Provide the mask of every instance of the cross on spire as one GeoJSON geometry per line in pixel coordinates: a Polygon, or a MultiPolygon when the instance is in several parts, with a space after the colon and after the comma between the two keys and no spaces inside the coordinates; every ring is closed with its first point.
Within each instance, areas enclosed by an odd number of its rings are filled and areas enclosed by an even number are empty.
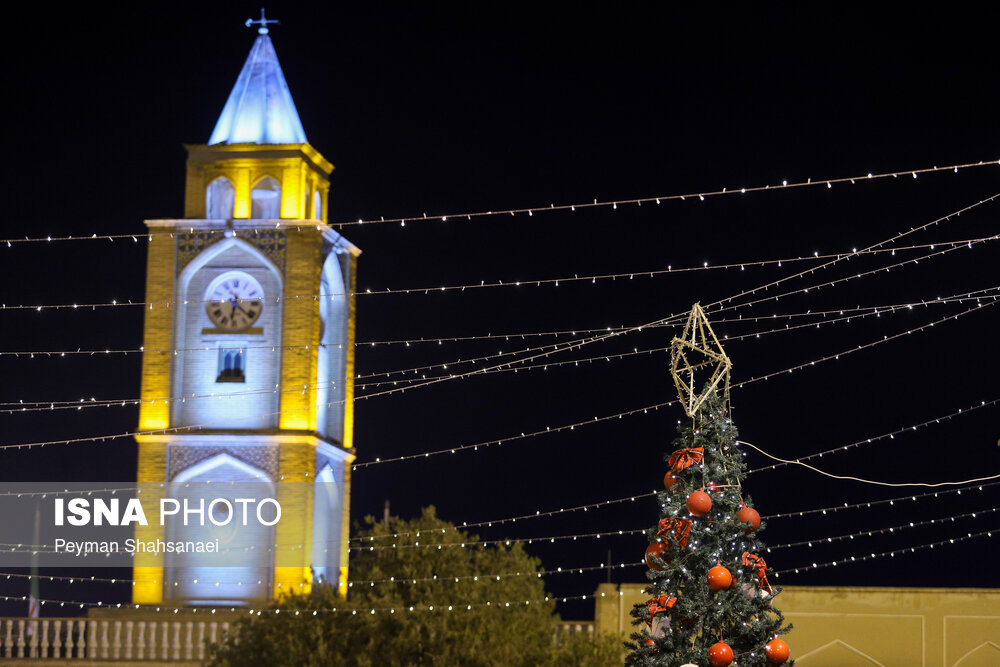
{"type": "Polygon", "coordinates": [[[279,24],[280,21],[266,18],[264,8],[261,9],[260,19],[256,20],[248,18],[245,23],[246,27],[249,27],[254,24],[259,25],[258,33],[265,36],[269,31],[267,25],[270,24],[279,24]]]}

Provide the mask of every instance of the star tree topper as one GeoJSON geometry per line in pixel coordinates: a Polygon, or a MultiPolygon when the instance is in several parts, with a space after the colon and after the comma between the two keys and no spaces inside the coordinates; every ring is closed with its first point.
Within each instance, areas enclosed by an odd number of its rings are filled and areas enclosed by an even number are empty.
{"type": "Polygon", "coordinates": [[[671,344],[671,372],[682,404],[687,415],[693,418],[704,401],[723,382],[723,397],[728,397],[730,370],[732,364],[712,329],[704,312],[699,303],[694,303],[681,337],[673,337],[671,344]],[[701,394],[697,393],[697,388],[700,384],[703,388],[701,394]],[[711,373],[706,383],[704,379],[710,369],[711,373]]]}

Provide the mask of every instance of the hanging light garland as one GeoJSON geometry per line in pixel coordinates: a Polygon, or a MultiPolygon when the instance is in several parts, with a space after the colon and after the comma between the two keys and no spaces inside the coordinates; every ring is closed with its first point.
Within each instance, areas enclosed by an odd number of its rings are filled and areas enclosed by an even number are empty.
{"type": "MultiPolygon", "coordinates": [[[[922,225],[900,233],[866,248],[859,252],[866,252],[884,245],[894,240],[938,224],[969,210],[991,201],[1000,195],[998,194],[965,207],[945,216],[940,217],[922,225]]],[[[563,349],[571,349],[576,346],[581,345],[634,331],[640,331],[644,328],[661,325],[681,319],[684,314],[676,314],[642,325],[618,331],[613,331],[601,336],[596,336],[578,341],[571,342],[569,347],[563,349]]],[[[839,262],[841,259],[834,259],[816,268],[794,274],[752,289],[743,291],[735,295],[708,305],[709,307],[732,301],[746,295],[751,295],[791,279],[812,273],[817,269],[823,269],[839,262]]],[[[484,369],[471,373],[467,373],[432,379],[421,383],[401,388],[397,388],[376,394],[370,394],[361,398],[366,398],[387,393],[393,393],[428,384],[432,384],[446,380],[461,378],[471,374],[482,373],[490,369],[484,369]]],[[[854,275],[829,284],[858,278],[911,262],[918,264],[918,260],[910,260],[890,266],[854,275]]],[[[803,292],[807,292],[811,288],[807,287],[771,297],[776,300],[782,296],[803,292]]],[[[718,312],[741,306],[730,305],[712,312],[718,312]]],[[[939,255],[954,249],[950,248],[943,251],[934,252],[930,255],[939,255]]],[[[761,299],[756,302],[741,305],[752,305],[758,302],[771,299],[761,299]]],[[[521,364],[527,360],[520,360],[521,364]]],[[[181,427],[186,429],[191,427],[181,427]]]]}
{"type": "MultiPolygon", "coordinates": [[[[573,430],[578,426],[597,423],[639,414],[645,414],[673,404],[677,401],[667,401],[631,410],[563,425],[554,428],[550,427],[509,437],[419,453],[353,464],[353,470],[390,462],[396,462],[446,454],[453,454],[463,451],[502,445],[525,438],[539,435],[573,430]]],[[[894,340],[958,318],[993,305],[995,300],[972,308],[894,335],[888,336],[804,363],[733,384],[734,388],[786,374],[832,360],[894,340]]],[[[196,431],[212,426],[212,423],[143,431],[14,444],[0,444],[0,450],[43,447],[48,445],[102,442],[142,434],[163,434],[196,431]]],[[[422,386],[442,380],[467,377],[484,371],[478,370],[435,380],[430,380],[414,386],[422,386]]],[[[397,392],[407,388],[396,388],[368,395],[365,398],[397,392]]],[[[281,410],[254,417],[282,414],[281,410]]],[[[326,404],[331,405],[341,404],[340,400],[326,404]]]]}
{"type": "Polygon", "coordinates": [[[971,512],[945,517],[901,524],[889,527],[859,531],[835,536],[830,536],[776,545],[767,548],[766,551],[803,546],[810,548],[823,545],[846,540],[853,540],[860,537],[873,537],[878,535],[893,534],[910,529],[955,522],[957,520],[969,518],[978,519],[997,512],[1000,508],[994,507],[971,512]]]}
{"type": "MultiPolygon", "coordinates": [[[[297,228],[311,228],[320,229],[382,224],[394,224],[404,227],[409,223],[436,221],[467,220],[506,216],[526,215],[530,217],[537,213],[563,211],[575,212],[579,209],[608,208],[614,209],[626,205],[660,204],[664,202],[693,200],[704,201],[708,198],[823,186],[830,190],[835,185],[879,180],[909,176],[915,179],[921,174],[948,172],[958,173],[960,169],[984,167],[1000,164],[1000,160],[983,161],[879,173],[869,172],[855,176],[790,182],[786,179],[779,184],[721,189],[697,192],[615,200],[602,200],[594,199],[588,202],[532,207],[524,207],[428,216],[426,213],[419,216],[364,218],[356,220],[314,225],[293,221],[289,222],[279,221],[263,226],[240,227],[249,231],[297,228]]],[[[0,239],[0,244],[9,248],[16,244],[43,243],[79,241],[132,241],[135,245],[141,238],[151,243],[156,234],[93,234],[80,236],[46,236],[0,239]]],[[[217,230],[202,230],[211,233],[217,230]]],[[[219,229],[220,234],[227,230],[219,229]]]]}
{"type": "MultiPolygon", "coordinates": [[[[435,344],[440,346],[446,343],[521,339],[540,337],[588,334],[631,329],[635,326],[622,325],[614,327],[608,326],[547,331],[518,332],[456,336],[429,336],[414,338],[354,342],[355,347],[368,347],[401,345],[408,347],[423,344],[435,344]]],[[[767,320],[786,319],[872,311],[890,311],[902,308],[912,309],[918,306],[925,306],[955,301],[997,289],[990,287],[963,293],[952,297],[910,301],[903,303],[816,310],[755,316],[741,314],[728,318],[712,318],[715,323],[751,323],[767,320]]],[[[142,346],[133,348],[122,348],[0,351],[0,357],[6,356],[22,358],[39,359],[55,357],[124,355],[144,353],[155,354],[178,354],[190,352],[216,351],[217,348],[204,346],[163,349],[146,349],[142,346]]],[[[316,345],[249,346],[244,349],[291,350],[333,346],[320,343],[316,345]]],[[[648,329],[658,329],[667,325],[651,325],[648,329]]],[[[337,349],[342,349],[345,344],[336,344],[337,349]]]]}
{"type": "Polygon", "coordinates": [[[977,490],[981,492],[986,488],[1000,485],[1000,481],[983,484],[973,484],[960,488],[906,495],[892,498],[872,501],[864,501],[851,504],[845,503],[838,505],[821,508],[780,513],[765,516],[761,517],[768,520],[795,517],[801,517],[818,513],[823,515],[836,513],[841,511],[855,509],[866,509],[887,504],[891,506],[898,502],[902,503],[908,501],[915,502],[930,497],[936,497],[952,494],[961,495],[963,491],[970,491],[977,490]]]}
{"type": "MultiPolygon", "coordinates": [[[[834,259],[856,258],[861,256],[900,252],[948,247],[966,246],[1000,238],[998,235],[951,241],[943,241],[897,247],[827,254],[814,253],[810,256],[765,260],[735,262],[716,265],[705,262],[700,266],[651,270],[641,270],[610,274],[578,275],[540,279],[497,281],[427,287],[368,289],[351,293],[338,292],[268,297],[261,300],[266,303],[278,303],[282,301],[332,299],[359,296],[384,295],[427,295],[444,292],[451,292],[503,287],[552,286],[582,282],[596,283],[602,281],[633,280],[637,277],[653,278],[673,274],[712,270],[745,269],[749,267],[782,266],[788,263],[834,259]]],[[[134,301],[114,299],[110,301],[100,302],[46,304],[14,304],[0,303],[0,311],[30,311],[39,312],[57,310],[95,311],[99,309],[118,308],[138,308],[149,309],[195,304],[206,305],[215,302],[211,299],[195,300],[134,301]]]]}
{"type": "MultiPolygon", "coordinates": [[[[178,614],[182,611],[186,614],[196,615],[200,613],[206,615],[214,614],[218,611],[225,611],[246,613],[250,615],[275,614],[285,613],[296,616],[302,615],[335,614],[367,615],[421,612],[434,612],[443,613],[467,611],[477,608],[509,609],[534,604],[543,604],[552,601],[586,600],[604,596],[602,594],[587,594],[562,597],[548,596],[536,599],[508,601],[491,601],[467,604],[446,603],[374,608],[337,607],[301,609],[286,608],[248,609],[229,606],[183,608],[152,604],[91,602],[51,599],[38,599],[39,604],[60,607],[122,609],[135,609],[153,613],[178,614]]],[[[28,595],[14,596],[0,595],[0,600],[28,602],[28,595]]]]}
{"type": "MultiPolygon", "coordinates": [[[[924,306],[975,301],[979,303],[984,299],[996,299],[1000,297],[988,292],[1000,290],[1000,285],[950,297],[940,297],[931,301],[909,302],[901,304],[863,307],[808,313],[798,313],[727,321],[750,323],[784,317],[818,316],[824,318],[819,321],[730,336],[726,334],[722,337],[728,341],[756,339],[773,334],[833,324],[914,309],[915,305],[924,306]],[[828,318],[827,313],[841,313],[841,317],[828,318]]],[[[301,393],[302,389],[315,391],[320,387],[336,386],[337,380],[326,383],[311,384],[289,389],[267,389],[239,391],[222,394],[214,392],[177,397],[96,399],[17,401],[0,402],[0,414],[12,414],[38,411],[77,410],[100,407],[129,407],[147,403],[220,399],[241,396],[294,393],[301,393]]],[[[605,361],[609,362],[639,355],[667,352],[668,347],[654,347],[584,358],[516,365],[494,369],[485,374],[502,372],[535,370],[605,361]]],[[[390,377],[394,375],[416,374],[421,371],[438,369],[447,370],[448,366],[494,359],[506,355],[502,351],[498,354],[404,369],[356,375],[356,379],[390,377]]],[[[417,377],[354,383],[355,390],[413,383],[428,379],[426,373],[417,377]]],[[[368,394],[358,393],[354,400],[364,399],[368,394]]]]}
{"type": "MultiPolygon", "coordinates": [[[[675,404],[678,400],[671,400],[621,412],[563,425],[555,428],[549,427],[501,439],[482,441],[477,443],[382,459],[378,458],[372,461],[357,463],[351,467],[355,470],[383,463],[404,461],[446,454],[453,454],[463,451],[502,445],[525,438],[551,433],[571,431],[577,427],[650,412],[675,404]]],[[[825,361],[838,360],[842,357],[883,344],[955,319],[993,305],[997,301],[991,301],[972,308],[890,336],[886,335],[881,338],[778,371],[762,375],[731,385],[733,389],[760,381],[766,381],[772,378],[814,366],[825,361]]]]}
{"type": "Polygon", "coordinates": [[[993,529],[974,533],[968,531],[965,535],[877,553],[873,552],[863,555],[849,556],[841,559],[820,563],[812,563],[808,565],[778,570],[774,573],[776,577],[785,574],[796,574],[821,568],[832,567],[882,558],[913,553],[919,550],[932,549],[941,546],[954,544],[983,537],[991,538],[999,529],[993,529]]]}
{"type": "MultiPolygon", "coordinates": [[[[346,583],[348,588],[374,587],[378,585],[413,585],[431,583],[454,584],[481,582],[501,582],[513,578],[529,577],[540,579],[551,576],[581,574],[599,571],[617,570],[639,566],[642,562],[632,563],[602,563],[598,565],[579,567],[559,567],[544,571],[487,573],[455,577],[442,575],[438,576],[413,578],[397,577],[369,580],[351,580],[346,583]]],[[[5,580],[16,579],[61,582],[68,584],[90,583],[109,584],[127,584],[134,587],[137,581],[127,578],[113,578],[90,576],[39,575],[15,573],[0,573],[0,578],[5,580]]],[[[253,581],[204,580],[195,578],[190,580],[180,580],[172,582],[164,582],[171,586],[207,584],[215,586],[254,585],[253,581]]],[[[301,583],[299,587],[304,589],[307,584],[301,583]]],[[[158,580],[153,580],[149,583],[158,584],[158,580]]],[[[257,580],[255,584],[261,584],[263,580],[257,580]]]]}

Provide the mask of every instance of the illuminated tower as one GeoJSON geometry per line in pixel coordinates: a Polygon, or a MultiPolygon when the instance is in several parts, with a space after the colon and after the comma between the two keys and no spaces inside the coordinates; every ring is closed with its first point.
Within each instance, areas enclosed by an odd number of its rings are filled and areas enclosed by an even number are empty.
{"type": "MultiPolygon", "coordinates": [[[[282,480],[311,484],[310,493],[282,502],[282,520],[268,533],[240,537],[255,544],[298,545],[299,554],[292,567],[262,550],[253,567],[218,568],[204,577],[191,576],[191,564],[179,556],[136,556],[134,599],[136,603],[245,604],[277,596],[284,591],[306,589],[320,576],[346,590],[349,502],[353,420],[354,298],[356,260],[361,251],[326,224],[331,164],[308,143],[264,22],[207,145],[188,145],[184,219],[146,220],[151,237],[148,256],[144,342],[138,446],[138,482],[166,483],[171,495],[182,495],[184,482],[260,479],[272,484],[280,502],[282,480]]],[[[138,539],[177,539],[154,525],[137,530],[138,539]]]]}

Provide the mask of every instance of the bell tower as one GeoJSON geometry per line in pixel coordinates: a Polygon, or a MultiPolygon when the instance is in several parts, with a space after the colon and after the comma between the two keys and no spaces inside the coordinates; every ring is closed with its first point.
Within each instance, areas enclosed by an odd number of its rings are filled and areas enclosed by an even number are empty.
{"type": "MultiPolygon", "coordinates": [[[[326,223],[331,165],[307,140],[279,62],[262,13],[259,33],[207,144],[189,145],[183,219],[147,220],[149,243],[143,349],[137,479],[140,484],[162,484],[171,495],[182,495],[186,483],[251,480],[271,485],[282,506],[282,520],[268,533],[238,536],[258,555],[250,564],[205,570],[179,554],[136,554],[133,602],[197,605],[246,605],[270,599],[290,590],[306,590],[321,577],[346,594],[351,461],[353,449],[354,301],[356,262],[361,251],[326,223]],[[286,492],[288,484],[309,485],[307,494],[286,492]]],[[[137,540],[172,539],[154,524],[136,529],[137,540]]]]}

